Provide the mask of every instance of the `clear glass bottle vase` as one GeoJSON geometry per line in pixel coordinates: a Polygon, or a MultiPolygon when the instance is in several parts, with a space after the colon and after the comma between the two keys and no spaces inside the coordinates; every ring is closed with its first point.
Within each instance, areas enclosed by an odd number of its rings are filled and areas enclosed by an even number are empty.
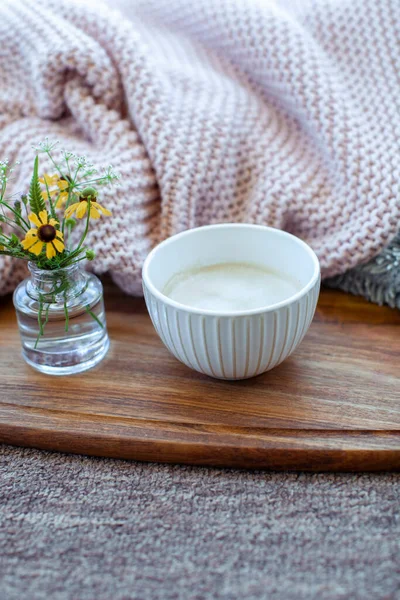
{"type": "Polygon", "coordinates": [[[38,269],[34,263],[28,263],[31,277],[22,282],[16,289],[13,297],[22,344],[22,353],[26,362],[36,369],[47,374],[62,375],[74,374],[88,369],[100,362],[107,352],[109,345],[103,297],[103,289],[100,281],[95,275],[88,273],[78,264],[52,271],[38,269]]]}

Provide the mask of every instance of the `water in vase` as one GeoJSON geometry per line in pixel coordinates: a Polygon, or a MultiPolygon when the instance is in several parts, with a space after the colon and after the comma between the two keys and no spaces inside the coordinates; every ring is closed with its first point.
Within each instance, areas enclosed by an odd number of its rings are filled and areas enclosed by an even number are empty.
{"type": "Polygon", "coordinates": [[[50,374],[71,374],[83,371],[97,364],[105,355],[109,347],[104,305],[102,285],[96,276],[84,272],[78,266],[74,269],[70,267],[68,289],[61,294],[53,294],[60,282],[53,279],[57,276],[48,272],[34,272],[32,278],[21,283],[15,291],[14,300],[22,344],[22,352],[26,362],[38,370],[50,374]],[[69,315],[66,319],[66,308],[69,315]]]}

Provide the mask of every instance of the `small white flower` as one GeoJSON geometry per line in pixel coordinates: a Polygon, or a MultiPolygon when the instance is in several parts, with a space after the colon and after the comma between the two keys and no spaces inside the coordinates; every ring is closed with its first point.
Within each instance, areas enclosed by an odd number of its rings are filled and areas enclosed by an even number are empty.
{"type": "Polygon", "coordinates": [[[36,146],[34,145],[31,147],[38,152],[43,152],[47,153],[51,152],[54,148],[54,147],[58,145],[59,141],[57,140],[52,141],[54,142],[50,142],[48,137],[46,137],[43,141],[39,142],[36,146]]]}

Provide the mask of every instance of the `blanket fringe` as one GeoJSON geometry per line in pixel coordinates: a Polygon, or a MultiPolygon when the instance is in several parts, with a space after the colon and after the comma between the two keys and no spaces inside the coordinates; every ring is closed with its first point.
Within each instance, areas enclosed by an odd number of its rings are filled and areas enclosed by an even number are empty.
{"type": "Polygon", "coordinates": [[[340,289],[351,294],[364,296],[369,301],[382,305],[387,305],[391,307],[400,309],[400,231],[389,245],[376,257],[367,263],[356,267],[343,274],[325,280],[324,283],[327,287],[340,289]]]}

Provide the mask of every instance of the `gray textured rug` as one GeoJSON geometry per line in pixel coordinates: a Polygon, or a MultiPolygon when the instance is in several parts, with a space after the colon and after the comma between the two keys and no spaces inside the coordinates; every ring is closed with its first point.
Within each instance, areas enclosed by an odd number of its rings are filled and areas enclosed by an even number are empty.
{"type": "Polygon", "coordinates": [[[149,465],[2,447],[0,453],[0,600],[134,600],[168,600],[343,599],[378,600],[400,598],[400,474],[364,475],[341,474],[328,475],[257,473],[171,466],[149,465]]]}

